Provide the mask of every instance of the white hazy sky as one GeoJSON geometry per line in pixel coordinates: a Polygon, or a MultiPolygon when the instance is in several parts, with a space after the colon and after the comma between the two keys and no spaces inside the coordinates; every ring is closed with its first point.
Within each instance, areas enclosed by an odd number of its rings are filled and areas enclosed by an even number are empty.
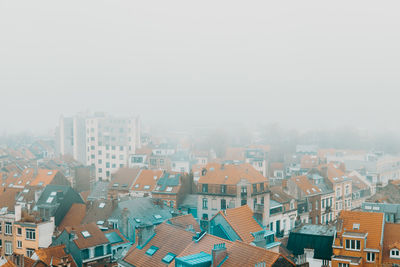
{"type": "Polygon", "coordinates": [[[214,1],[124,1],[110,0],[28,1],[0,0],[0,133],[22,131],[45,132],[55,127],[61,114],[71,115],[79,111],[104,111],[116,114],[140,114],[145,122],[196,124],[232,122],[277,122],[295,127],[331,127],[347,125],[370,129],[399,129],[400,49],[400,1],[214,1]]]}

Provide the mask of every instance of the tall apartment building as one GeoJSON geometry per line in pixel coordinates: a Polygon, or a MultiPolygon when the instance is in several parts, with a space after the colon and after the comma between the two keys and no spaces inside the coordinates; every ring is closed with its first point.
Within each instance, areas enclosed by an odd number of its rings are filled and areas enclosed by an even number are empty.
{"type": "Polygon", "coordinates": [[[94,167],[96,180],[109,180],[112,173],[123,167],[127,166],[129,156],[135,153],[136,148],[140,148],[140,121],[138,117],[128,117],[124,118],[118,117],[108,116],[102,113],[97,113],[93,115],[88,115],[80,114],[70,118],[61,117],[56,137],[56,141],[59,154],[63,155],[68,154],[73,156],[75,160],[94,167]]]}

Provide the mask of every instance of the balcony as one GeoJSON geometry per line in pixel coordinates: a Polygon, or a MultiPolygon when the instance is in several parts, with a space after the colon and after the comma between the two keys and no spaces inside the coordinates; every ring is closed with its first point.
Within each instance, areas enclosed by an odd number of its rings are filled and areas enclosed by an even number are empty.
{"type": "Polygon", "coordinates": [[[237,195],[237,189],[235,185],[226,185],[221,191],[221,185],[218,185],[208,184],[207,190],[203,190],[202,184],[199,184],[197,188],[198,192],[196,193],[203,195],[208,195],[225,196],[229,196],[236,197],[237,195]]]}

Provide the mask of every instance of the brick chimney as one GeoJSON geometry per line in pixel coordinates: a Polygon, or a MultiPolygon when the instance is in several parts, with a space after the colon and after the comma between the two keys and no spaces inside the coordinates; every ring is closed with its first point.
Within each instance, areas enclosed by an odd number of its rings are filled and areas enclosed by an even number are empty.
{"type": "Polygon", "coordinates": [[[137,243],[138,247],[142,247],[143,246],[155,235],[154,226],[149,224],[147,225],[141,225],[137,226],[137,243]]]}
{"type": "Polygon", "coordinates": [[[212,265],[210,266],[214,267],[219,266],[223,260],[227,257],[227,250],[224,242],[219,244],[215,244],[213,249],[212,250],[212,265]]]}

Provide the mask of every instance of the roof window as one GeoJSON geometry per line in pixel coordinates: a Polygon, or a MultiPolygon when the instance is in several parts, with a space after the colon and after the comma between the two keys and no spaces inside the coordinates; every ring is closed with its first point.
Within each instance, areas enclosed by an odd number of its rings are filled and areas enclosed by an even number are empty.
{"type": "Polygon", "coordinates": [[[82,231],[81,233],[84,238],[89,238],[91,236],[89,232],[87,231],[82,231]]]}
{"type": "Polygon", "coordinates": [[[152,256],[153,255],[154,255],[159,248],[154,246],[151,246],[145,253],[148,255],[152,256]]]}
{"type": "Polygon", "coordinates": [[[166,190],[167,192],[171,192],[172,191],[172,187],[167,187],[166,190]]]}
{"type": "Polygon", "coordinates": [[[150,189],[150,186],[149,185],[145,185],[144,188],[145,189],[150,189]]]}
{"type": "Polygon", "coordinates": [[[360,228],[360,224],[358,223],[353,223],[353,230],[359,230],[360,228]]]}
{"type": "Polygon", "coordinates": [[[102,201],[99,205],[99,208],[104,208],[105,207],[105,203],[103,202],[102,201]]]}
{"type": "Polygon", "coordinates": [[[176,256],[176,255],[172,253],[168,253],[162,260],[163,262],[168,263],[168,264],[172,262],[176,256]]]}
{"type": "Polygon", "coordinates": [[[154,214],[156,215],[153,215],[155,219],[162,219],[162,216],[158,214],[154,214]]]}
{"type": "Polygon", "coordinates": [[[54,199],[54,197],[48,197],[47,201],[45,202],[48,203],[52,203],[52,202],[54,199]]]}

